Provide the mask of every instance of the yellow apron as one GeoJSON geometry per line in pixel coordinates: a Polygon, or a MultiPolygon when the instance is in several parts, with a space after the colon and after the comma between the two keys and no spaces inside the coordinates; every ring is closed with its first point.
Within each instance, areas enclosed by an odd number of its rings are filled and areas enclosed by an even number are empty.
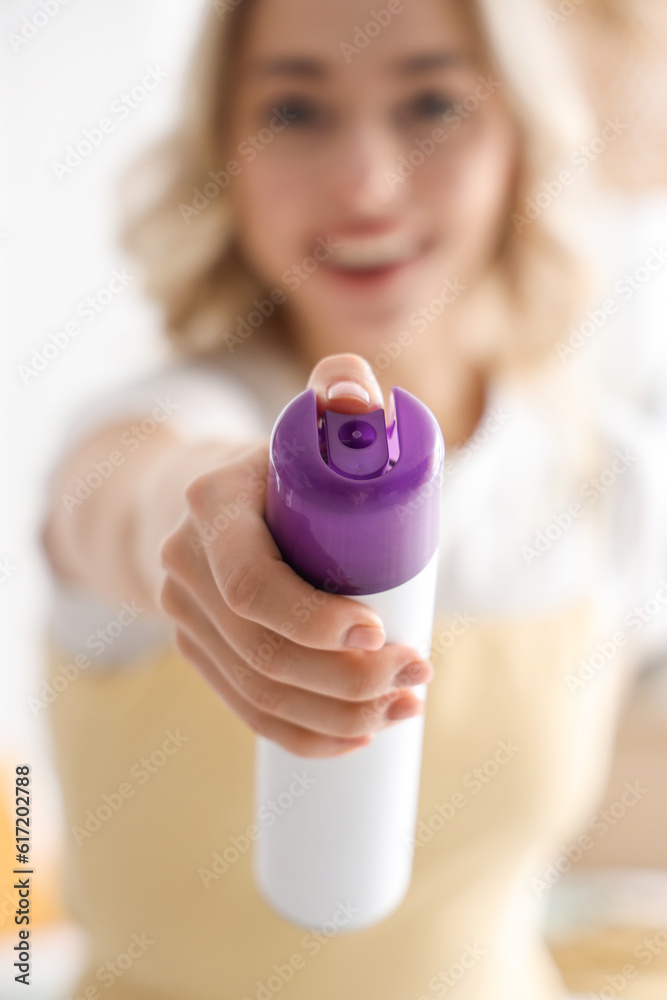
{"type": "MultiPolygon", "coordinates": [[[[589,646],[590,608],[581,604],[543,617],[476,622],[455,634],[449,621],[435,619],[435,676],[428,689],[413,882],[401,906],[380,924],[357,932],[318,935],[284,921],[265,902],[254,885],[251,871],[255,735],[177,652],[168,647],[110,670],[83,670],[48,707],[66,811],[65,897],[71,914],[90,934],[92,956],[71,996],[115,1000],[249,1000],[429,1000],[452,993],[459,1000],[548,1000],[565,996],[565,988],[540,935],[540,898],[530,879],[580,831],[603,793],[615,723],[615,699],[604,679],[593,680],[575,693],[565,681],[589,646]]],[[[50,679],[71,656],[51,645],[47,659],[50,679]]]]}

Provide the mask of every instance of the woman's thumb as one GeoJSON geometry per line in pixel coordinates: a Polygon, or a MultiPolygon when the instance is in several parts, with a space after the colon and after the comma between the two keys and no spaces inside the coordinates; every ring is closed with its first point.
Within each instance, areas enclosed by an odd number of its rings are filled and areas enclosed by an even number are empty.
{"type": "Polygon", "coordinates": [[[327,356],[319,361],[312,370],[308,382],[308,388],[315,388],[317,396],[318,416],[326,409],[342,413],[356,414],[369,412],[385,406],[382,391],[371,366],[361,355],[350,353],[342,353],[327,356]]]}

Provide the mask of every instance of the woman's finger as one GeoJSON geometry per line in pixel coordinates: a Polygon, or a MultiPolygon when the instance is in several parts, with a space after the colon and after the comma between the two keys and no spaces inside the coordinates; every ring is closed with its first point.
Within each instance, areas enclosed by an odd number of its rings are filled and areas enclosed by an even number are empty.
{"type": "Polygon", "coordinates": [[[207,587],[204,574],[197,576],[194,588],[192,575],[181,577],[174,575],[165,580],[160,602],[170,616],[179,622],[205,618],[231,651],[260,674],[272,680],[347,702],[362,702],[381,697],[400,688],[408,688],[428,682],[433,678],[433,666],[411,645],[400,643],[387,643],[379,650],[368,653],[364,651],[329,651],[310,648],[292,642],[284,636],[237,616],[225,605],[213,581],[207,587]]]}
{"type": "Polygon", "coordinates": [[[190,542],[201,540],[206,518],[206,507],[201,507],[184,521],[162,547],[162,564],[169,574],[193,583],[197,589],[207,584],[207,565],[223,601],[237,615],[266,627],[305,646],[322,649],[338,650],[351,648],[378,649],[385,644],[385,634],[381,620],[371,609],[350,598],[319,590],[303,579],[283,560],[263,518],[250,509],[241,510],[232,527],[215,532],[210,541],[193,546],[190,542]]]}
{"type": "Polygon", "coordinates": [[[372,368],[362,356],[354,353],[342,353],[325,357],[314,366],[308,381],[308,388],[314,388],[317,394],[318,416],[322,415],[325,409],[335,410],[336,412],[354,414],[370,412],[385,407],[382,391],[372,368]]]}
{"type": "Polygon", "coordinates": [[[197,603],[193,600],[185,589],[173,582],[168,582],[163,590],[162,603],[181,630],[187,633],[208,655],[234,689],[257,709],[299,725],[306,724],[320,734],[348,738],[360,737],[379,728],[392,717],[386,713],[397,700],[419,707],[419,702],[411,693],[397,689],[368,700],[356,703],[324,695],[271,678],[244,662],[235,662],[235,653],[197,603]]]}
{"type": "Polygon", "coordinates": [[[324,736],[261,711],[241,697],[221,673],[212,659],[186,632],[176,629],[175,644],[180,653],[199,670],[203,677],[221,697],[232,711],[256,733],[276,743],[295,755],[308,758],[321,758],[341,755],[369,743],[373,739],[372,735],[353,740],[324,736]]]}

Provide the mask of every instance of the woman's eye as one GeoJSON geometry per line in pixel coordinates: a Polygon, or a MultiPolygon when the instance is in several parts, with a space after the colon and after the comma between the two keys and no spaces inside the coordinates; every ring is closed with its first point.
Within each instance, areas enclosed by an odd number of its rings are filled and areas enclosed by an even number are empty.
{"type": "Polygon", "coordinates": [[[409,116],[415,120],[443,118],[447,112],[454,108],[454,101],[445,95],[433,92],[429,92],[420,95],[411,102],[409,110],[409,116]]]}
{"type": "Polygon", "coordinates": [[[286,122],[289,128],[298,127],[312,127],[321,123],[323,119],[322,113],[313,102],[306,99],[289,99],[277,104],[280,108],[282,121],[286,122]]]}

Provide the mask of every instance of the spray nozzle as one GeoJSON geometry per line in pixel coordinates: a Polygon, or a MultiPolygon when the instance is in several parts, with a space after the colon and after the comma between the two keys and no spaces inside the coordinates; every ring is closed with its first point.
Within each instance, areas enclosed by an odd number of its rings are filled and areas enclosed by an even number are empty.
{"type": "Polygon", "coordinates": [[[368,413],[357,415],[343,414],[330,410],[325,410],[323,416],[324,441],[323,456],[328,465],[337,473],[351,479],[371,479],[383,474],[389,465],[389,452],[384,412],[381,408],[368,413]]]}

